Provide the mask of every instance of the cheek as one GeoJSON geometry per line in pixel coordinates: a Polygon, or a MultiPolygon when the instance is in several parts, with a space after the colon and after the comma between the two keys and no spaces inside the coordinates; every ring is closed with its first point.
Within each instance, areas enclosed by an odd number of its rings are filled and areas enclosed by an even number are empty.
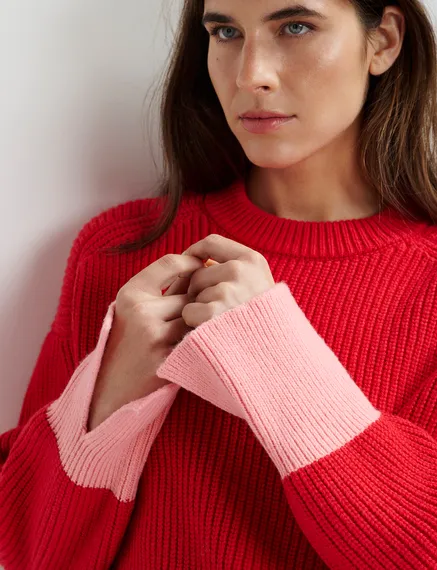
{"type": "Polygon", "coordinates": [[[298,104],[301,110],[295,110],[301,119],[301,123],[314,128],[321,134],[325,130],[329,132],[342,130],[354,121],[362,106],[366,84],[366,75],[362,64],[360,46],[356,44],[356,38],[342,38],[318,47],[314,56],[307,59],[306,65],[294,74],[301,79],[289,88],[291,93],[298,91],[298,104]]]}
{"type": "Polygon", "coordinates": [[[227,62],[225,57],[214,54],[214,50],[210,50],[208,57],[208,70],[210,78],[218,98],[225,112],[226,111],[228,99],[230,98],[230,85],[231,87],[229,68],[229,62],[227,62]]]}

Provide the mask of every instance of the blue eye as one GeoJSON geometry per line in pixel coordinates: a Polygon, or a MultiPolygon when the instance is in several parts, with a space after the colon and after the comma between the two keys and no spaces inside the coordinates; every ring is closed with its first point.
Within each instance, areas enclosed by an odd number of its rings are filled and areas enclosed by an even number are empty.
{"type": "MultiPolygon", "coordinates": [[[[285,34],[281,33],[281,35],[284,35],[296,38],[302,37],[314,31],[315,27],[309,24],[305,24],[300,22],[290,22],[285,24],[281,29],[281,31],[287,27],[291,30],[294,25],[300,28],[307,28],[308,31],[304,33],[299,33],[285,34]]],[[[222,26],[218,25],[213,27],[211,31],[211,36],[215,36],[218,43],[228,43],[236,38],[230,37],[223,39],[219,36],[219,31],[224,30],[227,32],[232,32],[235,28],[228,26],[222,26]]]]}
{"type": "Polygon", "coordinates": [[[218,33],[220,30],[224,30],[227,32],[231,31],[235,28],[222,26],[217,26],[212,29],[211,34],[212,36],[216,36],[217,42],[225,42],[233,38],[221,39],[218,33]]]}
{"type": "MultiPolygon", "coordinates": [[[[289,26],[289,30],[290,29],[294,26],[302,27],[305,28],[310,29],[309,26],[301,23],[292,22],[294,23],[285,24],[287,25],[285,27],[289,26]]],[[[297,35],[299,36],[306,35],[306,34],[295,34],[297,35]]],[[[294,34],[292,34],[292,35],[296,35],[294,34]]]]}

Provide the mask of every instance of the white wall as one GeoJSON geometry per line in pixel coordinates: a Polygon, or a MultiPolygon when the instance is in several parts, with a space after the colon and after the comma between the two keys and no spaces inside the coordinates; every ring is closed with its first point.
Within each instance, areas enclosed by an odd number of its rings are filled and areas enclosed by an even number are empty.
{"type": "Polygon", "coordinates": [[[43,340],[53,319],[57,304],[67,257],[75,236],[85,222],[103,209],[127,200],[155,194],[154,187],[162,160],[157,144],[157,123],[152,121],[159,98],[159,82],[170,47],[181,4],[180,0],[53,0],[0,0],[0,196],[1,202],[0,221],[0,434],[16,425],[25,391],[43,340]],[[142,105],[147,94],[147,106],[142,105]]]}

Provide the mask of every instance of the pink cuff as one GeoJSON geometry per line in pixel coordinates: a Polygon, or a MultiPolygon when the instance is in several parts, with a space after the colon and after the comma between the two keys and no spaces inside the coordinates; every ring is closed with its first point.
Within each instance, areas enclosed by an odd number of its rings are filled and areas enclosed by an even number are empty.
{"type": "Polygon", "coordinates": [[[214,318],[191,331],[174,350],[159,368],[157,374],[181,386],[229,412],[245,419],[276,465],[282,477],[331,453],[349,442],[381,416],[356,384],[333,352],[313,327],[295,300],[285,282],[280,282],[269,290],[245,303],[214,318]]]}
{"type": "Polygon", "coordinates": [[[162,425],[180,387],[170,383],[145,397],[128,403],[115,412],[95,429],[87,433],[87,425],[91,400],[106,345],[114,318],[115,301],[110,305],[104,321],[96,348],[80,363],[60,397],[49,406],[46,413],[48,421],[56,437],[61,462],[64,470],[70,479],[78,485],[85,487],[110,489],[120,501],[129,501],[134,499],[139,481],[152,444],[162,425]]]}

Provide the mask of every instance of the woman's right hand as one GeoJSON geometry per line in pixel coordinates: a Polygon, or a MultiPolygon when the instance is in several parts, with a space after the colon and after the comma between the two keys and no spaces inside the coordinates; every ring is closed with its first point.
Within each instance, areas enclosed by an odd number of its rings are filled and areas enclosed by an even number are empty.
{"type": "Polygon", "coordinates": [[[199,258],[187,255],[168,254],[148,266],[137,274],[119,290],[116,299],[114,319],[103,357],[91,403],[88,421],[88,431],[92,430],[118,409],[127,403],[145,396],[170,382],[156,376],[157,369],[175,347],[191,329],[181,317],[184,306],[190,302],[187,292],[192,273],[205,266],[199,258]],[[177,277],[183,273],[182,279],[177,277]]]}

